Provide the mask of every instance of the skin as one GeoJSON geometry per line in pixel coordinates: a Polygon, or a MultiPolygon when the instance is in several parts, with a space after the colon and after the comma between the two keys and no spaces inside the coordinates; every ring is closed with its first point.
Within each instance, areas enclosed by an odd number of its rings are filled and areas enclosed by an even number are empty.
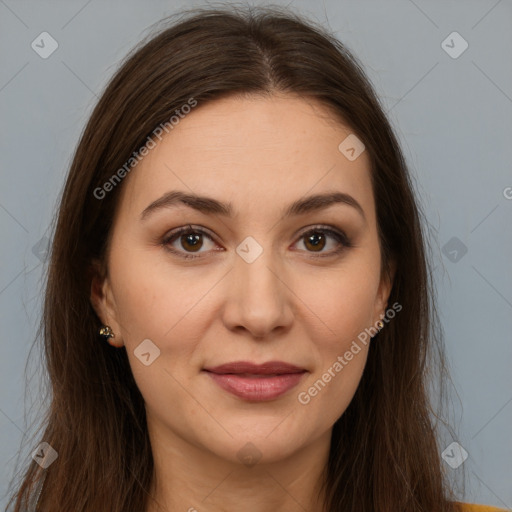
{"type": "Polygon", "coordinates": [[[374,199],[370,178],[370,162],[366,152],[350,162],[337,148],[352,130],[334,119],[320,103],[290,95],[231,97],[195,107],[125,178],[107,255],[108,275],[94,278],[90,298],[101,320],[115,331],[111,344],[126,347],[134,377],[144,398],[155,465],[155,477],[151,492],[161,508],[151,501],[148,511],[224,511],[242,509],[249,512],[323,510],[318,489],[327,460],[332,426],[352,401],[366,362],[369,343],[306,405],[299,403],[298,394],[313,385],[364,330],[373,325],[384,315],[392,283],[381,271],[374,199]],[[308,370],[299,385],[274,401],[247,402],[221,389],[202,368],[240,360],[258,363],[279,359],[308,370]],[[141,221],[141,211],[171,189],[196,193],[234,204],[234,218],[202,213],[183,205],[155,210],[141,221]],[[364,217],[353,206],[342,204],[281,220],[283,208],[303,196],[337,190],[351,195],[363,207],[364,217]],[[167,244],[182,254],[201,254],[200,258],[188,261],[166,250],[163,240],[171,230],[190,224],[210,231],[213,241],[202,235],[198,252],[180,236],[167,244]],[[339,244],[329,233],[319,251],[330,256],[321,258],[303,234],[320,223],[345,232],[353,245],[335,254],[339,244]],[[235,249],[249,235],[263,247],[263,253],[251,264],[239,256],[235,249]],[[133,352],[147,338],[160,349],[160,356],[146,367],[133,352]],[[250,441],[259,463],[249,468],[236,455],[250,441]]]}

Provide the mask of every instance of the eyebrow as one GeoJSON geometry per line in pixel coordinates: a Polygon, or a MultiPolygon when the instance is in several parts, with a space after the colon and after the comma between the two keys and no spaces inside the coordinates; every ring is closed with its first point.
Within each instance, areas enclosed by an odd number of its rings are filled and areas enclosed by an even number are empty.
{"type": "MultiPolygon", "coordinates": [[[[234,211],[232,203],[224,203],[213,198],[179,191],[170,191],[154,201],[145,208],[141,214],[141,220],[145,219],[152,213],[158,210],[168,208],[182,204],[205,214],[214,214],[228,217],[232,217],[234,211]]],[[[359,202],[349,194],[341,192],[332,192],[313,195],[294,201],[282,212],[282,218],[290,217],[328,208],[332,205],[337,204],[345,204],[350,206],[357,210],[366,221],[365,213],[359,202]]]]}

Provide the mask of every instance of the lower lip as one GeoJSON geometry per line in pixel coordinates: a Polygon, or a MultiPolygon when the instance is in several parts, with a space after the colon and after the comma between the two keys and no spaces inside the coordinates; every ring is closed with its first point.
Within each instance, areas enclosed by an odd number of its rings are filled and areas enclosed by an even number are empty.
{"type": "Polygon", "coordinates": [[[296,386],[306,372],[264,377],[262,376],[252,377],[242,376],[234,374],[218,374],[210,372],[206,372],[220,387],[238,397],[246,400],[257,401],[267,401],[275,399],[279,397],[296,386]]]}

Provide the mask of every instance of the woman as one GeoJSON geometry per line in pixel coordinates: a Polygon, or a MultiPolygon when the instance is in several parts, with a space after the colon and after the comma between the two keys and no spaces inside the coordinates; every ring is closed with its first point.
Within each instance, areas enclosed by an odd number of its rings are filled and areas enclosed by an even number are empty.
{"type": "Polygon", "coordinates": [[[355,58],[334,38],[289,12],[203,10],[167,28],[131,54],[105,90],[81,138],[65,186],[54,236],[44,309],[44,340],[53,396],[43,436],[14,500],[15,510],[141,512],[187,510],[415,512],[495,509],[459,504],[445,481],[426,391],[436,342],[435,316],[420,215],[401,150],[369,82],[355,58]]]}

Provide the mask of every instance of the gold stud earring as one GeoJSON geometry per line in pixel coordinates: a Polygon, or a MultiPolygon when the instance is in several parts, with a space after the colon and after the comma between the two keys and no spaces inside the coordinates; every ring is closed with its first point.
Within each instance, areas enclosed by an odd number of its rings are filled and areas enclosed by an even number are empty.
{"type": "Polygon", "coordinates": [[[103,325],[99,330],[99,335],[103,337],[107,342],[109,338],[114,338],[115,336],[110,326],[106,325],[103,325]]]}
{"type": "Polygon", "coordinates": [[[377,327],[379,331],[384,327],[384,321],[383,323],[380,319],[377,323],[377,327]]]}

